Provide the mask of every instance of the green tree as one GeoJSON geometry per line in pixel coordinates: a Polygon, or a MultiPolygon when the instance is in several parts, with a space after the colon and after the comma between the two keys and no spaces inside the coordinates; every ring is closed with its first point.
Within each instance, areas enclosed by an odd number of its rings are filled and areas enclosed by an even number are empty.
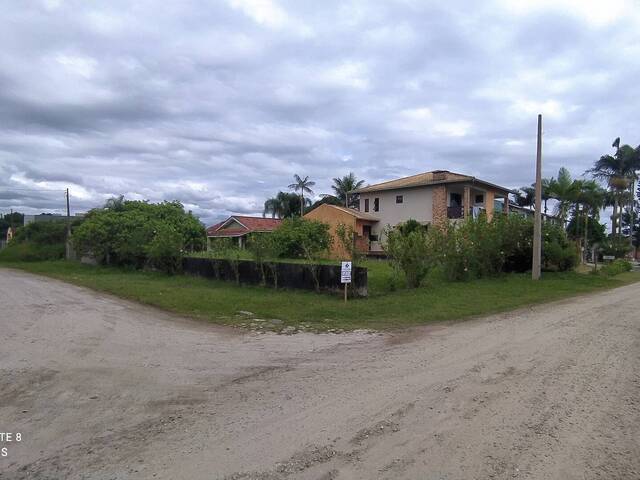
{"type": "Polygon", "coordinates": [[[574,202],[575,197],[577,193],[577,185],[573,180],[570,173],[566,168],[563,167],[559,170],[557,179],[553,178],[549,180],[548,187],[548,193],[549,197],[557,200],[556,213],[561,220],[563,227],[566,223],[568,214],[570,209],[574,202]]]}
{"type": "Polygon", "coordinates": [[[206,235],[204,227],[191,212],[185,212],[181,202],[164,202],[156,204],[145,202],[124,200],[118,208],[109,207],[91,210],[85,218],[82,224],[73,231],[72,240],[78,253],[93,255],[99,263],[130,266],[141,268],[146,265],[156,266],[157,261],[168,273],[173,273],[174,269],[168,259],[170,250],[176,263],[185,251],[202,250],[206,244],[206,235]]]}
{"type": "Polygon", "coordinates": [[[299,192],[300,198],[300,216],[304,216],[305,202],[304,193],[313,194],[311,187],[315,186],[315,182],[309,180],[308,176],[301,178],[298,174],[294,174],[294,178],[295,182],[289,185],[288,188],[292,189],[296,192],[299,192]]]}
{"type": "Polygon", "coordinates": [[[626,202],[630,202],[633,197],[635,182],[638,177],[638,170],[640,170],[640,145],[636,149],[628,145],[624,145],[620,146],[620,140],[618,137],[612,145],[616,150],[614,155],[603,155],[596,161],[594,166],[590,171],[596,179],[604,181],[607,185],[611,193],[610,202],[613,206],[612,225],[612,235],[618,235],[622,234],[621,216],[623,208],[626,202]]]}
{"type": "Polygon", "coordinates": [[[364,184],[364,180],[358,180],[353,172],[350,172],[349,174],[342,177],[333,178],[333,183],[332,188],[335,194],[335,198],[337,198],[342,206],[355,208],[358,204],[359,198],[359,194],[351,194],[350,192],[359,188],[364,184]]]}
{"type": "MultiPolygon", "coordinates": [[[[599,211],[603,208],[605,197],[605,192],[594,180],[574,180],[574,199],[575,203],[574,208],[574,217],[577,221],[582,217],[583,227],[582,238],[575,236],[581,241],[583,248],[583,255],[582,260],[586,262],[586,256],[589,245],[589,222],[591,217],[593,223],[597,223],[599,216],[599,211]]],[[[575,226],[580,226],[576,220],[575,226]]]]}
{"type": "MultiPolygon", "coordinates": [[[[293,218],[299,214],[299,204],[300,200],[299,196],[293,193],[284,192],[280,191],[276,196],[266,200],[264,204],[263,216],[271,215],[272,218],[293,218]]],[[[310,200],[306,199],[307,204],[310,204],[310,200]]]]}

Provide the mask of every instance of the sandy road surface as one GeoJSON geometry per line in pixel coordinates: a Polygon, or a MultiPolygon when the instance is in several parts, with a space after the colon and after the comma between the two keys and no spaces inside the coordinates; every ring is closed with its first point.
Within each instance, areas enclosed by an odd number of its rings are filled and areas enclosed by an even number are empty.
{"type": "Polygon", "coordinates": [[[640,284],[600,294],[463,323],[420,328],[398,334],[298,335],[288,336],[249,334],[193,322],[59,282],[0,269],[0,431],[21,432],[24,441],[9,445],[8,456],[0,459],[0,478],[61,479],[471,479],[475,478],[640,479],[640,284]]]}

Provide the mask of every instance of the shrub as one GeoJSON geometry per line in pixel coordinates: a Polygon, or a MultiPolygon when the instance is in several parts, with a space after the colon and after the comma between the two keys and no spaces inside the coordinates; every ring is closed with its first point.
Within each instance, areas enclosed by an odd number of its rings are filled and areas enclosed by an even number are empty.
{"type": "Polygon", "coordinates": [[[20,243],[12,242],[10,245],[0,251],[0,261],[11,262],[57,260],[63,259],[65,255],[65,245],[60,243],[49,245],[40,245],[30,242],[20,243]]]}
{"type": "MultiPolygon", "coordinates": [[[[476,219],[470,219],[458,225],[449,224],[430,231],[433,261],[443,273],[446,279],[453,281],[461,281],[498,275],[504,272],[522,272],[532,269],[533,220],[516,215],[496,216],[490,223],[484,214],[476,219]]],[[[563,229],[551,223],[544,223],[543,228],[542,262],[544,270],[563,271],[572,269],[577,264],[577,252],[573,243],[569,241],[563,229]]]]}
{"type": "MultiPolygon", "coordinates": [[[[33,261],[54,260],[63,259],[65,256],[65,245],[67,234],[67,227],[66,222],[55,222],[34,222],[17,229],[16,234],[7,247],[0,252],[0,260],[9,261],[33,261]]],[[[77,219],[74,223],[74,225],[78,223],[77,219]]]]}
{"type": "Polygon", "coordinates": [[[621,273],[627,272],[632,270],[632,265],[629,261],[622,259],[617,259],[612,262],[601,268],[600,271],[603,275],[613,276],[617,275],[621,273]]]}
{"type": "Polygon", "coordinates": [[[315,258],[328,250],[331,246],[332,240],[329,230],[329,225],[318,221],[296,218],[293,219],[286,219],[282,222],[281,226],[271,233],[274,242],[277,242],[280,246],[280,256],[291,258],[299,257],[306,258],[315,258]]]}
{"type": "Polygon", "coordinates": [[[174,274],[180,272],[182,268],[183,246],[183,237],[174,226],[168,225],[159,225],[153,238],[145,249],[150,265],[169,274],[174,274]]]}
{"type": "Polygon", "coordinates": [[[391,264],[398,273],[402,273],[405,277],[407,286],[411,288],[417,288],[428,274],[431,267],[431,251],[429,239],[424,228],[407,228],[405,224],[395,228],[388,228],[385,233],[386,241],[384,248],[391,261],[391,264]]]}
{"type": "Polygon", "coordinates": [[[138,201],[123,201],[115,203],[108,203],[107,207],[90,211],[82,224],[74,230],[72,238],[76,250],[82,254],[90,254],[100,263],[141,268],[149,264],[171,273],[175,272],[175,264],[181,257],[183,249],[192,250],[200,250],[205,246],[206,238],[204,226],[189,212],[185,212],[183,206],[178,202],[165,202],[154,204],[138,201]]]}
{"type": "Polygon", "coordinates": [[[622,258],[626,256],[632,249],[628,238],[617,236],[610,236],[604,241],[602,243],[599,250],[601,254],[614,256],[617,258],[622,258]]]}

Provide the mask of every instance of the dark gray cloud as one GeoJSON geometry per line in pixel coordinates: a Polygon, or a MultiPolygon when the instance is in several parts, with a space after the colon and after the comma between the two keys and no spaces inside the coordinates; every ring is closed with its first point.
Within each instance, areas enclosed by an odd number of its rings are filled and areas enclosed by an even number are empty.
{"type": "Polygon", "coordinates": [[[74,211],[84,211],[117,194],[148,200],[178,199],[208,222],[230,213],[259,213],[265,198],[288,186],[295,172],[315,179],[318,194],[330,192],[331,178],[352,171],[369,183],[437,168],[463,172],[511,187],[532,183],[536,113],[545,115],[545,175],[551,176],[563,165],[580,176],[617,136],[630,143],[639,144],[636,98],[640,72],[640,17],[631,1],[544,0],[525,2],[430,2],[403,0],[392,2],[343,1],[309,2],[270,0],[186,1],[182,2],[49,0],[27,2],[4,2],[0,28],[0,210],[61,211],[64,205],[63,189],[69,187],[74,211]]]}

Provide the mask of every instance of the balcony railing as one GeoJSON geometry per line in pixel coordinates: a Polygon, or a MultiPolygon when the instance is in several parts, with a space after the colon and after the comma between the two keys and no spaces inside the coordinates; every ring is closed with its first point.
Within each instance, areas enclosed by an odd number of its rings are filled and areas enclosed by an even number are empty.
{"type": "Polygon", "coordinates": [[[461,206],[452,206],[447,208],[447,217],[450,219],[456,219],[463,218],[464,213],[463,211],[463,207],[461,206]]]}

